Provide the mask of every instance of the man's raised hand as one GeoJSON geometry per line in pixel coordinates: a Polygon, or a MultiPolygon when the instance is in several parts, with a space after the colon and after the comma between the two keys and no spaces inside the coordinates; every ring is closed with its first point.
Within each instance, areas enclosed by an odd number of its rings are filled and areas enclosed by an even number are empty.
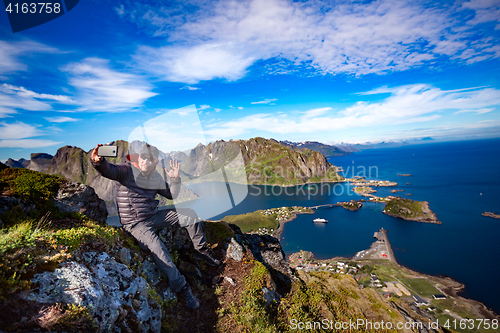
{"type": "Polygon", "coordinates": [[[170,160],[170,170],[166,172],[170,178],[176,178],[179,176],[180,166],[180,162],[179,164],[177,160],[170,160]]]}
{"type": "Polygon", "coordinates": [[[103,159],[103,157],[99,156],[98,155],[98,150],[101,145],[102,147],[102,144],[98,144],[93,150],[91,154],[91,158],[94,163],[100,163],[103,159]]]}

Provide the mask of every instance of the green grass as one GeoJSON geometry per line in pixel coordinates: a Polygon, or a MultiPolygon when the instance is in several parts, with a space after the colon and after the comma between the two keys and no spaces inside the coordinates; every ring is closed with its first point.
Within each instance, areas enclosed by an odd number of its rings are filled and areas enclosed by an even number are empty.
{"type": "Polygon", "coordinates": [[[230,310],[234,316],[235,321],[243,328],[247,329],[250,332],[278,332],[268,308],[264,299],[262,289],[265,285],[266,278],[270,279],[268,270],[266,268],[263,264],[257,261],[253,261],[254,266],[251,271],[251,272],[245,279],[245,289],[241,296],[241,306],[234,306],[230,307],[230,310]]]}
{"type": "Polygon", "coordinates": [[[5,169],[0,172],[0,190],[8,190],[14,195],[16,195],[26,200],[47,200],[54,197],[57,193],[59,185],[62,180],[60,177],[45,174],[27,169],[17,168],[8,168],[10,169],[5,169]]]}
{"type": "Polygon", "coordinates": [[[385,211],[388,213],[397,214],[403,216],[407,218],[414,218],[418,217],[423,214],[421,204],[419,201],[415,201],[408,199],[395,199],[390,201],[386,204],[385,211]]]}
{"type": "Polygon", "coordinates": [[[414,279],[405,279],[402,281],[407,283],[406,284],[410,286],[418,295],[426,297],[430,297],[434,294],[440,294],[440,292],[431,284],[425,279],[423,278],[416,278],[414,279]]]}
{"type": "Polygon", "coordinates": [[[68,259],[74,251],[84,244],[88,245],[94,248],[101,246],[111,248],[118,243],[120,236],[120,231],[111,227],[105,227],[85,217],[76,214],[72,216],[81,218],[81,224],[73,228],[56,230],[51,229],[47,216],[38,221],[30,219],[21,220],[11,227],[0,229],[0,297],[7,297],[11,294],[23,289],[29,288],[30,280],[35,273],[53,269],[61,262],[68,259]]]}
{"type": "Polygon", "coordinates": [[[230,215],[223,218],[222,221],[229,223],[235,224],[245,233],[258,230],[260,228],[274,229],[275,230],[278,228],[279,224],[274,214],[266,216],[262,214],[262,210],[260,210],[250,213],[243,214],[237,215],[230,215]]]}

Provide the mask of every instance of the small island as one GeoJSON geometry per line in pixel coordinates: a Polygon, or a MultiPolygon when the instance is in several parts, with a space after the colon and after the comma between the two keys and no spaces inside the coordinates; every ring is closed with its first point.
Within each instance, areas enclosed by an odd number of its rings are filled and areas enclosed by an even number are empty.
{"type": "Polygon", "coordinates": [[[337,206],[340,206],[351,211],[356,211],[360,209],[363,205],[362,201],[360,199],[359,201],[355,200],[350,200],[352,201],[343,202],[339,202],[338,201],[337,206]]]}
{"type": "Polygon", "coordinates": [[[409,177],[413,176],[410,174],[398,174],[398,176],[409,177]]]}
{"type": "Polygon", "coordinates": [[[385,207],[383,211],[384,214],[395,217],[404,219],[405,220],[422,222],[426,223],[430,223],[441,224],[438,220],[435,213],[430,210],[428,202],[424,201],[415,201],[398,197],[396,197],[391,200],[387,202],[385,207]]]}
{"type": "Polygon", "coordinates": [[[397,189],[389,191],[392,193],[402,192],[405,191],[400,189],[397,189]]]}
{"type": "Polygon", "coordinates": [[[498,219],[500,219],[500,214],[495,213],[491,212],[485,212],[481,214],[484,216],[489,217],[490,217],[498,219]]]}
{"type": "Polygon", "coordinates": [[[368,186],[357,186],[352,189],[352,190],[358,194],[366,196],[368,196],[367,194],[378,192],[372,188],[368,186]]]}

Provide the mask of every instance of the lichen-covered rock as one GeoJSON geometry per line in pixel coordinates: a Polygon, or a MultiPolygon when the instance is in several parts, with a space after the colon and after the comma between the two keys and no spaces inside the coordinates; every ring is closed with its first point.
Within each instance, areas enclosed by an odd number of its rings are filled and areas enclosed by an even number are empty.
{"type": "Polygon", "coordinates": [[[273,302],[277,302],[280,300],[281,296],[277,292],[266,287],[264,287],[262,288],[263,296],[264,300],[265,300],[267,305],[269,305],[273,303],[273,302]]]}
{"type": "Polygon", "coordinates": [[[279,242],[279,240],[269,235],[265,235],[245,234],[245,239],[248,244],[247,246],[253,254],[254,258],[265,265],[269,270],[274,281],[277,285],[278,291],[282,292],[290,285],[293,280],[293,274],[288,263],[286,262],[284,253],[279,242]]]}
{"type": "Polygon", "coordinates": [[[44,272],[36,275],[31,281],[39,287],[33,288],[30,293],[24,296],[28,300],[44,303],[53,304],[57,303],[74,304],[86,307],[93,318],[99,332],[120,332],[124,331],[159,332],[161,328],[161,309],[157,303],[148,296],[148,284],[144,278],[138,276],[125,265],[117,262],[105,253],[88,252],[83,254],[85,264],[73,261],[65,262],[53,272],[44,272]]]}
{"type": "Polygon", "coordinates": [[[79,183],[66,181],[61,184],[56,197],[53,200],[55,206],[64,212],[77,212],[89,217],[90,218],[103,223],[106,223],[107,213],[105,202],[99,198],[92,187],[79,183]]]}
{"type": "Polygon", "coordinates": [[[156,264],[151,261],[147,259],[144,261],[142,265],[142,272],[149,283],[154,286],[158,284],[160,280],[160,273],[158,269],[157,268],[156,264]]]}
{"type": "Polygon", "coordinates": [[[244,253],[244,248],[234,239],[236,238],[231,238],[231,241],[228,246],[226,252],[226,257],[228,257],[236,261],[241,261],[243,257],[244,253]]]}
{"type": "Polygon", "coordinates": [[[192,242],[186,229],[181,227],[177,225],[168,226],[159,230],[158,234],[160,238],[164,243],[170,253],[174,251],[179,251],[183,250],[194,249],[192,242]]]}

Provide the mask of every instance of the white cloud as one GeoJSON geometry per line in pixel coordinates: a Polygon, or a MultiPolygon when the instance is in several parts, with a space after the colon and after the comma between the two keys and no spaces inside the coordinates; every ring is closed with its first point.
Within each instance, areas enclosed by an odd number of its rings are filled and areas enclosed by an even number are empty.
{"type": "Polygon", "coordinates": [[[272,102],[277,101],[277,99],[266,99],[262,101],[252,102],[250,103],[252,104],[270,104],[272,102]]]}
{"type": "Polygon", "coordinates": [[[117,14],[121,17],[125,14],[124,5],[122,4],[118,7],[113,7],[113,8],[117,14]]]}
{"type": "Polygon", "coordinates": [[[139,49],[136,59],[140,65],[154,75],[161,77],[169,81],[189,83],[197,83],[203,80],[211,80],[216,78],[220,78],[232,81],[239,79],[245,75],[247,69],[256,59],[252,56],[244,54],[236,45],[215,43],[209,43],[190,47],[165,47],[156,49],[144,46],[139,49]]]}
{"type": "Polygon", "coordinates": [[[237,108],[241,110],[245,108],[240,106],[238,107],[237,108]]]}
{"type": "Polygon", "coordinates": [[[141,77],[137,75],[121,72],[111,69],[107,60],[96,58],[87,58],[80,62],[67,65],[62,69],[70,74],[69,80],[69,84],[75,87],[77,91],[75,98],[76,102],[80,107],[78,111],[100,111],[109,112],[126,111],[142,105],[145,100],[158,94],[151,92],[152,86],[141,77]]]}
{"type": "Polygon", "coordinates": [[[50,140],[25,139],[21,139],[19,140],[0,140],[0,148],[38,148],[52,146],[57,145],[63,143],[50,140]]]}
{"type": "Polygon", "coordinates": [[[474,0],[462,3],[461,8],[464,9],[470,9],[475,11],[475,16],[467,22],[473,25],[481,23],[490,22],[500,22],[500,3],[495,0],[474,0]]]}
{"type": "Polygon", "coordinates": [[[309,110],[305,112],[304,111],[304,116],[307,117],[316,117],[322,115],[333,109],[330,107],[323,107],[325,108],[320,108],[309,110]]]}
{"type": "Polygon", "coordinates": [[[19,122],[13,123],[11,124],[3,122],[0,125],[0,140],[9,139],[21,139],[38,136],[45,134],[35,126],[19,122]]]}
{"type": "Polygon", "coordinates": [[[45,117],[46,120],[53,123],[60,123],[69,122],[73,122],[81,120],[82,119],[78,119],[69,117],[60,116],[58,117],[45,117]]]}
{"type": "Polygon", "coordinates": [[[7,84],[2,84],[0,87],[0,118],[8,117],[11,114],[17,113],[16,109],[19,109],[31,111],[41,111],[52,110],[52,105],[44,101],[40,101],[39,99],[57,102],[67,104],[74,103],[68,96],[60,95],[41,94],[28,90],[23,87],[18,87],[7,84]]]}
{"type": "Polygon", "coordinates": [[[480,22],[499,21],[498,1],[473,1],[462,5],[436,4],[427,7],[421,2],[406,2],[394,0],[384,0],[365,2],[344,1],[330,2],[324,1],[250,0],[243,1],[225,0],[196,3],[198,11],[191,10],[182,16],[162,7],[155,9],[149,6],[140,24],[149,23],[155,35],[167,35],[169,45],[161,48],[141,47],[136,59],[153,73],[159,73],[167,80],[191,83],[218,78],[224,78],[230,81],[242,78],[250,66],[260,60],[274,59],[276,63],[267,69],[275,73],[288,72],[286,64],[300,65],[320,73],[343,73],[359,75],[404,70],[434,61],[443,55],[471,63],[500,56],[500,52],[490,49],[498,45],[498,35],[486,30],[475,30],[480,22]],[[456,13],[465,10],[474,10],[477,15],[466,23],[464,16],[456,13]]]}
{"type": "Polygon", "coordinates": [[[473,113],[480,114],[488,113],[494,110],[493,108],[485,108],[481,109],[467,109],[459,111],[454,112],[455,116],[457,114],[473,112],[473,113]]]}
{"type": "Polygon", "coordinates": [[[28,69],[26,65],[20,61],[20,57],[26,54],[41,53],[60,53],[60,51],[56,49],[36,42],[30,41],[11,42],[1,41],[0,39],[0,74],[10,72],[20,71],[24,71],[28,69]]]}
{"type": "Polygon", "coordinates": [[[192,91],[196,90],[200,90],[202,88],[189,86],[185,86],[179,89],[184,90],[188,90],[192,91]]]}
{"type": "Polygon", "coordinates": [[[52,100],[63,103],[68,104],[74,103],[69,96],[61,95],[42,94],[31,91],[23,87],[18,87],[8,84],[2,84],[1,91],[15,93],[19,96],[25,98],[34,98],[39,99],[52,100]]]}
{"type": "Polygon", "coordinates": [[[500,90],[489,88],[472,88],[446,91],[424,84],[411,85],[392,88],[381,88],[368,93],[372,94],[376,91],[390,93],[389,97],[377,102],[370,102],[359,101],[353,105],[336,112],[329,107],[310,110],[295,115],[282,113],[270,114],[257,114],[230,121],[211,124],[205,132],[215,138],[224,138],[264,130],[270,133],[277,134],[311,133],[350,129],[425,122],[429,122],[443,117],[443,112],[448,110],[471,111],[482,113],[494,106],[500,105],[500,90]]]}
{"type": "Polygon", "coordinates": [[[200,109],[202,110],[210,108],[210,106],[208,105],[200,105],[199,108],[200,109]]]}

